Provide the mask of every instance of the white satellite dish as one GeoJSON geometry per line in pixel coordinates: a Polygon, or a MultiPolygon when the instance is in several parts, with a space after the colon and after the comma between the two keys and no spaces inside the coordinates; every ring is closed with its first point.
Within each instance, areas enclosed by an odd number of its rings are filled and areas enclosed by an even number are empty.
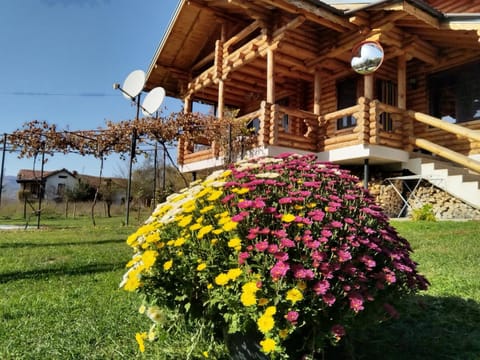
{"type": "Polygon", "coordinates": [[[143,100],[142,109],[142,113],[146,116],[152,116],[152,114],[156,112],[161,105],[165,97],[165,92],[164,88],[160,87],[157,87],[153,89],[146,95],[144,102],[143,100]]]}
{"type": "Polygon", "coordinates": [[[136,97],[143,89],[145,82],[146,76],[144,70],[135,70],[129,74],[125,80],[122,88],[124,97],[128,99],[132,99],[136,97]]]}

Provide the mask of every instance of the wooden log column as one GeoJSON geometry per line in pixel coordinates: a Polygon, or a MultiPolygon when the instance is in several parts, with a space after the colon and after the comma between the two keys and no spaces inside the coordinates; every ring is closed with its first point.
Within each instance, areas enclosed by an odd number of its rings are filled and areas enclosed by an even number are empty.
{"type": "Polygon", "coordinates": [[[314,74],[314,98],[313,113],[318,116],[317,121],[317,125],[318,129],[315,136],[316,147],[316,151],[323,151],[325,145],[324,141],[326,133],[325,128],[322,123],[320,115],[321,113],[321,107],[322,85],[322,73],[317,68],[314,74]]]}
{"type": "MultiPolygon", "coordinates": [[[[397,93],[398,93],[397,100],[397,107],[403,110],[406,110],[407,104],[407,57],[405,54],[398,57],[397,64],[397,82],[398,86],[397,93]]],[[[410,137],[413,137],[414,133],[413,126],[413,119],[403,114],[402,124],[401,128],[403,137],[402,145],[405,151],[409,152],[413,151],[413,146],[409,140],[410,137]]]]}
{"type": "Polygon", "coordinates": [[[270,104],[274,104],[275,102],[275,92],[274,71],[275,67],[274,60],[274,52],[272,48],[273,47],[268,47],[267,52],[267,87],[266,102],[270,104]]]}
{"type": "Polygon", "coordinates": [[[372,74],[366,74],[368,75],[364,75],[364,94],[365,98],[369,101],[373,100],[374,96],[374,75],[372,74]]]}

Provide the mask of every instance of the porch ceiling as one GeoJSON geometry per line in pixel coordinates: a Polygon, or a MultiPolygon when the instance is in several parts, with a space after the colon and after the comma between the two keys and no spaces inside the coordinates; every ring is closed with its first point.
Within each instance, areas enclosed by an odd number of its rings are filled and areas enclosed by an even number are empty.
{"type": "Polygon", "coordinates": [[[166,89],[167,95],[180,98],[187,94],[187,85],[208,69],[210,73],[196,83],[194,98],[209,102],[217,102],[218,74],[214,71],[215,43],[221,32],[221,23],[226,24],[226,39],[233,37],[247,27],[259,24],[257,28],[238,45],[239,56],[231,60],[241,63],[225,75],[225,104],[239,106],[257,99],[264,99],[266,92],[266,62],[265,51],[255,48],[241,52],[239,48],[249,41],[262,36],[262,28],[272,28],[270,44],[275,43],[275,83],[277,93],[284,94],[294,92],[299,80],[313,81],[313,73],[317,68],[336,78],[353,72],[350,67],[351,50],[354,45],[366,39],[378,40],[385,49],[387,59],[404,54],[411,58],[416,58],[432,66],[439,66],[446,63],[457,52],[461,51],[464,60],[479,54],[480,14],[471,14],[463,18],[447,16],[427,6],[417,7],[418,0],[379,1],[376,5],[344,13],[330,7],[320,1],[264,0],[249,2],[238,0],[181,0],[171,24],[152,61],[147,77],[146,91],[160,85],[166,89]],[[298,20],[298,24],[279,34],[276,43],[275,31],[287,24],[298,20]]]}

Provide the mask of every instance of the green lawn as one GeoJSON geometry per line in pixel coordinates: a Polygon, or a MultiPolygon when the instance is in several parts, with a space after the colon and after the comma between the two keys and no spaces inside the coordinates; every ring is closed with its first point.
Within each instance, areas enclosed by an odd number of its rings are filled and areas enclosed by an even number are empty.
{"type": "MultiPolygon", "coordinates": [[[[136,312],[140,301],[139,296],[117,289],[131,253],[124,240],[136,228],[122,226],[122,217],[110,219],[97,218],[97,226],[93,228],[89,219],[46,221],[42,229],[6,231],[0,233],[0,359],[178,359],[178,355],[160,355],[173,351],[167,347],[140,355],[134,338],[135,332],[148,330],[148,319],[136,312]]],[[[347,345],[339,351],[338,359],[348,353],[349,359],[480,359],[480,260],[480,222],[394,222],[400,233],[410,241],[414,250],[413,258],[420,263],[420,270],[433,284],[428,292],[411,298],[398,305],[401,315],[398,321],[390,321],[350,336],[347,345]]],[[[182,347],[177,339],[171,339],[171,347],[182,347]]],[[[191,337],[185,333],[186,343],[191,337]]]]}

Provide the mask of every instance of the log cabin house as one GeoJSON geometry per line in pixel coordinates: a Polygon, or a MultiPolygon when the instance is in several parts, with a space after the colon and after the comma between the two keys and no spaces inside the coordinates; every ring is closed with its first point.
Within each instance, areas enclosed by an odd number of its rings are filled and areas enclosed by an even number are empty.
{"type": "MultiPolygon", "coordinates": [[[[222,118],[229,109],[236,109],[237,120],[255,128],[257,136],[256,144],[245,156],[274,155],[284,152],[315,153],[320,160],[363,167],[367,179],[369,166],[385,166],[409,170],[416,178],[442,177],[444,189],[480,209],[480,193],[477,182],[480,164],[480,1],[473,0],[230,0],[180,0],[169,27],[155,54],[147,73],[146,92],[157,86],[164,87],[168,96],[183,99],[185,112],[191,111],[194,102],[213,104],[217,118],[222,118]],[[351,66],[352,50],[365,42],[374,42],[383,48],[383,63],[374,73],[363,75],[354,71],[351,66]],[[459,166],[431,164],[420,153],[434,154],[434,159],[444,159],[459,166]]],[[[198,145],[179,140],[178,163],[183,172],[193,172],[223,166],[224,160],[216,146],[207,140],[198,145]]]]}

